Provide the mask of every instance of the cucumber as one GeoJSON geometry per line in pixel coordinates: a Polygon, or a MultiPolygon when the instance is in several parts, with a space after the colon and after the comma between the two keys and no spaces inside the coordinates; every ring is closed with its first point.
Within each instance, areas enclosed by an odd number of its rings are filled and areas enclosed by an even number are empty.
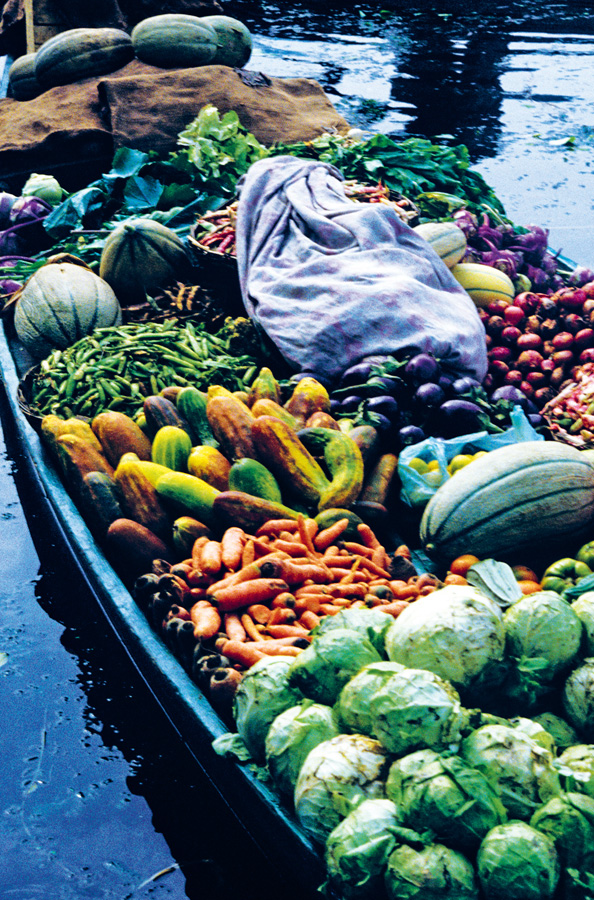
{"type": "Polygon", "coordinates": [[[360,540],[360,536],[357,527],[360,524],[364,524],[364,520],[351,510],[340,508],[329,508],[318,513],[315,518],[320,531],[334,524],[345,517],[349,520],[349,525],[344,533],[344,537],[348,540],[360,540]]]}
{"type": "Polygon", "coordinates": [[[272,473],[259,461],[247,458],[242,458],[233,463],[229,472],[229,490],[239,491],[277,503],[282,503],[282,495],[279,485],[272,473]]]}

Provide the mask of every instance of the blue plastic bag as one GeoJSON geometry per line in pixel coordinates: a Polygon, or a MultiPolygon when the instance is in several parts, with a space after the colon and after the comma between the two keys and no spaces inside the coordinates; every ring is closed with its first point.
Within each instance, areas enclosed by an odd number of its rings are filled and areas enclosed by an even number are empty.
{"type": "Polygon", "coordinates": [[[463,435],[450,439],[445,439],[432,437],[403,449],[399,455],[398,472],[401,484],[400,499],[410,507],[419,508],[425,506],[441,484],[451,477],[447,469],[449,462],[459,454],[473,454],[479,451],[490,451],[509,444],[545,439],[532,426],[520,406],[516,405],[510,413],[512,425],[502,433],[494,434],[484,431],[463,435]],[[412,459],[420,459],[428,464],[432,464],[432,472],[427,476],[416,471],[409,464],[412,459]]]}

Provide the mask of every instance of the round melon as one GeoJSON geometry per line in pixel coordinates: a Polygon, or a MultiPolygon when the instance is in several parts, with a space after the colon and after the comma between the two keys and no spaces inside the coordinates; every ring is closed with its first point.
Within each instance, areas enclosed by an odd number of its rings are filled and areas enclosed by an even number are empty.
{"type": "Polygon", "coordinates": [[[35,55],[35,74],[38,82],[45,89],[107,74],[117,70],[132,60],[135,55],[130,35],[121,29],[111,28],[75,28],[56,34],[40,46],[35,55]]]}
{"type": "Polygon", "coordinates": [[[459,263],[466,253],[467,249],[467,240],[463,232],[455,223],[447,222],[432,222],[421,223],[413,228],[415,232],[428,241],[446,265],[450,268],[459,263]]]}
{"type": "Polygon", "coordinates": [[[99,274],[114,290],[121,304],[126,306],[145,301],[147,294],[152,296],[160,289],[183,279],[189,267],[189,255],[183,242],[173,230],[155,220],[139,218],[122,223],[107,238],[101,256],[99,274]]]}
{"type": "Polygon", "coordinates": [[[16,58],[9,68],[8,75],[8,92],[9,96],[16,100],[22,101],[32,99],[42,93],[42,88],[37,79],[35,72],[36,53],[28,53],[16,58]]]}
{"type": "Polygon", "coordinates": [[[502,271],[489,265],[478,263],[459,263],[452,266],[450,270],[458,282],[467,292],[477,307],[483,307],[496,300],[502,300],[510,305],[515,298],[515,289],[512,280],[502,271]]]}
{"type": "Polygon", "coordinates": [[[96,328],[119,324],[122,320],[122,310],[114,292],[108,284],[91,270],[77,263],[47,263],[36,271],[25,284],[15,306],[14,327],[19,340],[34,358],[42,359],[55,349],[64,349],[90,333],[96,328]]]}
{"type": "Polygon", "coordinates": [[[187,14],[166,13],[142,19],[132,30],[131,39],[135,54],[144,63],[162,68],[198,67],[210,63],[213,59],[217,50],[217,36],[213,28],[200,17],[187,14]]]}
{"type": "Polygon", "coordinates": [[[209,64],[220,64],[235,68],[241,68],[247,63],[251,56],[252,50],[252,36],[246,25],[237,19],[226,15],[211,15],[203,17],[202,21],[211,26],[216,34],[217,48],[214,56],[209,64]]]}

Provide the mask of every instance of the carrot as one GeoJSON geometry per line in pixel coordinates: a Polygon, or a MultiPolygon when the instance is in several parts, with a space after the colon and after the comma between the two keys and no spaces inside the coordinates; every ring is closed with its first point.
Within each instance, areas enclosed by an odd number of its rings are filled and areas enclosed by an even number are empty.
{"type": "Polygon", "coordinates": [[[277,625],[267,625],[267,632],[274,638],[294,637],[296,638],[308,636],[308,632],[302,626],[296,625],[279,624],[277,625]]]}
{"type": "Polygon", "coordinates": [[[271,641],[266,643],[261,652],[263,656],[284,656],[293,657],[298,655],[302,652],[302,648],[290,645],[278,646],[268,646],[274,642],[271,641]]]}
{"type": "Polygon", "coordinates": [[[249,642],[233,640],[229,639],[221,644],[220,651],[230,662],[241,666],[244,668],[249,668],[265,656],[263,653],[249,642]]]}
{"type": "Polygon", "coordinates": [[[332,567],[330,569],[334,580],[344,583],[349,583],[353,581],[362,582],[367,582],[369,579],[369,575],[354,569],[350,570],[346,570],[342,568],[332,567]]]}
{"type": "Polygon", "coordinates": [[[247,635],[240,618],[236,613],[226,613],[224,616],[224,630],[230,640],[244,641],[247,639],[247,635]]]}
{"type": "Polygon", "coordinates": [[[273,543],[274,548],[278,550],[282,550],[290,556],[296,557],[297,556],[307,556],[307,549],[305,545],[297,541],[288,541],[280,538],[276,538],[273,543]]]}
{"type": "Polygon", "coordinates": [[[309,631],[319,625],[321,620],[315,611],[307,609],[305,609],[299,618],[298,623],[304,628],[309,631]]]}
{"type": "Polygon", "coordinates": [[[379,609],[387,614],[397,617],[401,612],[409,606],[409,602],[405,599],[399,599],[390,603],[377,607],[379,609]]]}
{"type": "Polygon", "coordinates": [[[194,603],[190,610],[190,617],[194,627],[194,637],[198,639],[208,639],[214,637],[220,629],[222,623],[221,616],[217,609],[207,600],[201,600],[194,603]]]}
{"type": "Polygon", "coordinates": [[[381,547],[375,548],[372,552],[371,561],[378,566],[384,569],[388,563],[388,556],[384,547],[382,545],[381,547]]]}
{"type": "Polygon", "coordinates": [[[320,612],[324,615],[335,615],[340,611],[340,607],[336,606],[331,603],[324,603],[320,605],[320,612]]]}
{"type": "Polygon", "coordinates": [[[201,547],[199,551],[199,566],[204,573],[212,576],[216,575],[220,572],[222,564],[222,558],[221,543],[216,540],[207,540],[201,547]]]}
{"type": "Polygon", "coordinates": [[[403,544],[398,546],[394,552],[394,556],[402,556],[410,561],[412,558],[412,554],[410,548],[406,545],[403,544]]]}
{"type": "Polygon", "coordinates": [[[263,603],[271,600],[277,595],[287,590],[288,586],[281,578],[256,578],[225,588],[214,593],[212,597],[221,611],[227,612],[246,607],[254,603],[263,603]]]}
{"type": "Polygon", "coordinates": [[[302,542],[307,548],[308,552],[316,557],[316,551],[313,542],[313,537],[317,534],[318,528],[317,524],[314,519],[306,519],[301,513],[298,517],[298,530],[302,542]]]}
{"type": "Polygon", "coordinates": [[[257,529],[256,536],[260,537],[264,535],[277,535],[284,531],[293,533],[297,531],[298,525],[296,520],[288,519],[276,519],[274,520],[269,520],[257,529]]]}
{"type": "Polygon", "coordinates": [[[291,560],[284,560],[283,562],[281,575],[289,585],[302,584],[305,580],[310,580],[316,583],[323,583],[330,580],[330,574],[326,566],[312,562],[308,564],[297,564],[291,560]]]}
{"type": "Polygon", "coordinates": [[[349,572],[341,577],[339,580],[341,584],[347,584],[354,583],[356,579],[358,574],[358,570],[360,563],[360,559],[356,559],[351,567],[349,572]]]}
{"type": "Polygon", "coordinates": [[[271,608],[263,604],[252,604],[246,611],[257,624],[266,624],[269,620],[271,616],[271,608]]]}
{"type": "Polygon", "coordinates": [[[226,529],[221,539],[221,552],[222,564],[228,569],[234,570],[240,567],[244,545],[247,539],[244,530],[236,525],[226,529]]]}
{"type": "Polygon", "coordinates": [[[323,595],[327,594],[329,585],[319,584],[306,582],[295,590],[294,593],[295,598],[299,599],[311,595],[323,595]]]}
{"type": "Polygon", "coordinates": [[[345,532],[349,525],[349,519],[346,517],[338,520],[330,526],[317,533],[313,539],[313,545],[316,550],[322,552],[333,543],[345,532]]]}
{"type": "Polygon", "coordinates": [[[357,542],[351,541],[342,541],[340,545],[343,548],[352,553],[368,557],[371,557],[373,553],[373,549],[366,546],[357,542]]]}
{"type": "Polygon", "coordinates": [[[248,539],[245,544],[242,553],[241,566],[244,567],[248,565],[254,561],[255,557],[255,552],[254,541],[248,539]]]}
{"type": "Polygon", "coordinates": [[[320,608],[320,603],[328,601],[328,597],[325,595],[306,594],[296,601],[294,608],[295,613],[301,618],[302,612],[310,612],[318,615],[320,608]]]}
{"type": "Polygon", "coordinates": [[[278,594],[271,602],[269,607],[273,610],[276,608],[293,608],[295,604],[295,595],[288,591],[278,594]]]}
{"type": "Polygon", "coordinates": [[[262,634],[258,629],[255,622],[249,614],[245,613],[239,618],[247,636],[251,641],[258,641],[262,638],[262,634]]]}
{"type": "Polygon", "coordinates": [[[323,563],[329,567],[340,567],[349,568],[356,560],[358,565],[359,563],[358,558],[357,560],[351,555],[338,555],[330,557],[323,557],[323,563]]]}
{"type": "Polygon", "coordinates": [[[254,553],[256,559],[271,552],[272,544],[267,540],[263,540],[255,537],[249,539],[253,542],[254,548],[254,553]]]}
{"type": "Polygon", "coordinates": [[[188,610],[174,603],[170,608],[166,618],[174,618],[172,617],[178,618],[184,620],[190,620],[190,615],[188,610]]]}
{"type": "Polygon", "coordinates": [[[266,557],[263,557],[245,566],[217,582],[211,583],[207,589],[207,594],[212,595],[216,592],[252,579],[263,577],[263,570],[266,574],[265,577],[281,577],[283,569],[282,563],[276,555],[270,554],[266,557]],[[271,566],[263,567],[270,562],[271,566]]]}
{"type": "Polygon", "coordinates": [[[365,523],[359,523],[357,526],[357,530],[361,538],[362,543],[366,546],[372,549],[375,549],[382,546],[370,526],[365,523]]]}
{"type": "Polygon", "coordinates": [[[296,614],[293,608],[283,607],[276,606],[271,612],[268,620],[266,624],[267,626],[281,624],[292,624],[296,619],[296,614]]]}
{"type": "Polygon", "coordinates": [[[376,564],[373,560],[370,560],[364,557],[360,557],[360,564],[361,568],[366,570],[370,572],[375,575],[389,579],[390,578],[390,574],[386,569],[381,566],[376,564]]]}
{"type": "Polygon", "coordinates": [[[196,539],[193,544],[191,554],[193,566],[196,568],[200,568],[200,553],[203,545],[208,542],[209,539],[205,536],[201,536],[196,539]]]}
{"type": "Polygon", "coordinates": [[[309,642],[310,638],[309,634],[305,637],[301,635],[297,637],[273,638],[269,637],[265,640],[261,640],[257,642],[252,642],[250,645],[261,651],[265,651],[271,648],[277,647],[302,646],[304,642],[309,642]]]}
{"type": "Polygon", "coordinates": [[[341,582],[328,585],[327,592],[332,598],[339,597],[351,597],[355,599],[362,599],[368,594],[368,585],[360,582],[354,582],[346,583],[341,582]]]}

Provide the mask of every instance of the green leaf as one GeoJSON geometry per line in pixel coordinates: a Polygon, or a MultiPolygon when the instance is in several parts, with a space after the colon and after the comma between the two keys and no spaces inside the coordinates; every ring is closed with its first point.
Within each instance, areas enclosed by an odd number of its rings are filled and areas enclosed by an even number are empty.
{"type": "Polygon", "coordinates": [[[128,179],[125,186],[123,194],[125,206],[131,212],[149,211],[156,207],[161,197],[163,190],[162,184],[154,178],[150,177],[135,176],[128,179]]]}
{"type": "Polygon", "coordinates": [[[112,163],[112,167],[108,175],[114,175],[118,177],[126,178],[139,173],[142,168],[149,160],[149,155],[144,152],[124,147],[117,150],[114,155],[112,163]]]}

